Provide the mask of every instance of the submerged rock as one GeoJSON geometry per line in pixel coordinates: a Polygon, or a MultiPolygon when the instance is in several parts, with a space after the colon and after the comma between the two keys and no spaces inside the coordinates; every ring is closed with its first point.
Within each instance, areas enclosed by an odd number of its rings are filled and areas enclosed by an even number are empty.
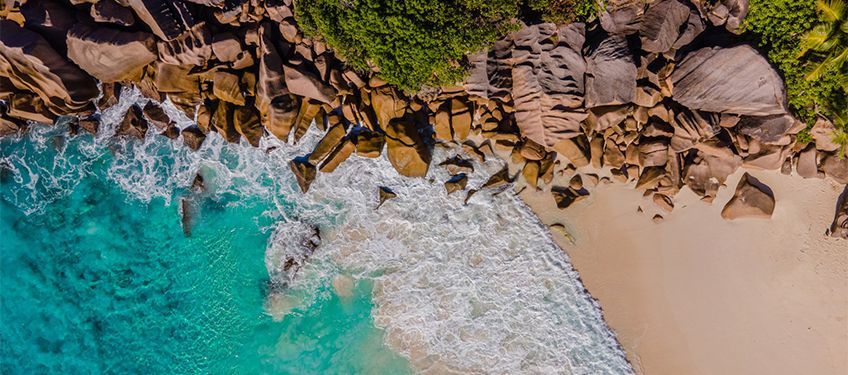
{"type": "Polygon", "coordinates": [[[143,115],[142,108],[137,104],[133,104],[127,111],[116,132],[117,135],[130,136],[139,139],[144,139],[146,133],[149,127],[148,122],[143,115]]]}

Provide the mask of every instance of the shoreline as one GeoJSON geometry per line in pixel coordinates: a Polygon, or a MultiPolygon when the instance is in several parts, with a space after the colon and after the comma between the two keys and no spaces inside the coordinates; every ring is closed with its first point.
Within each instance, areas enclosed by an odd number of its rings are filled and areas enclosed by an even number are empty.
{"type": "MultiPolygon", "coordinates": [[[[676,196],[674,213],[662,212],[665,221],[655,225],[651,217],[662,210],[630,184],[598,184],[589,198],[565,210],[557,209],[550,194],[525,188],[520,197],[545,225],[563,224],[575,242],[552,229],[551,236],[566,253],[589,293],[601,306],[607,325],[614,331],[635,371],[641,374],[685,374],[746,373],[794,374],[799,373],[836,374],[848,372],[848,318],[848,261],[841,240],[824,235],[833,218],[834,203],[845,187],[829,179],[804,179],[771,171],[748,171],[772,188],[778,201],[772,220],[744,219],[726,222],[721,216],[721,209],[733,195],[733,189],[723,188],[710,206],[686,188],[676,196]]],[[[740,169],[728,178],[727,187],[735,186],[745,172],[740,169]]]]}

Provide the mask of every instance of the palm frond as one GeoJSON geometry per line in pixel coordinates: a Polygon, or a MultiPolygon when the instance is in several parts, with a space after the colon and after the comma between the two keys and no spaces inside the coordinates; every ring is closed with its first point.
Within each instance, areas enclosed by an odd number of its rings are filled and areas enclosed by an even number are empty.
{"type": "Polygon", "coordinates": [[[818,50],[821,45],[827,43],[830,32],[830,27],[824,24],[820,24],[803,34],[800,40],[798,58],[802,57],[811,50],[818,50]]]}
{"type": "Polygon", "coordinates": [[[815,81],[819,79],[832,65],[834,54],[832,54],[820,62],[815,64],[810,70],[805,77],[806,80],[811,81],[815,81]]]}
{"type": "Polygon", "coordinates": [[[848,61],[848,46],[844,46],[842,51],[833,58],[833,64],[837,70],[841,69],[848,61]]]}
{"type": "Polygon", "coordinates": [[[844,13],[845,6],[843,0],[831,0],[827,2],[823,0],[817,0],[816,5],[818,9],[822,14],[823,19],[828,22],[833,23],[842,20],[844,13]]]}

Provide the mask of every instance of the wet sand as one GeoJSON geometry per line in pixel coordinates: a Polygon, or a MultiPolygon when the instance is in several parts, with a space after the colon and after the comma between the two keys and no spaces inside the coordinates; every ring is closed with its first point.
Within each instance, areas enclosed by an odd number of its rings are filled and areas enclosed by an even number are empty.
{"type": "MultiPolygon", "coordinates": [[[[563,223],[574,238],[574,243],[554,230],[553,237],[569,256],[590,293],[600,302],[607,322],[616,334],[638,374],[848,374],[848,242],[823,235],[833,219],[836,201],[844,187],[832,181],[785,176],[773,171],[754,171],[750,173],[772,188],[778,201],[771,220],[744,219],[731,222],[722,219],[720,213],[744,171],[732,175],[711,206],[701,201],[686,187],[675,199],[676,209],[657,225],[651,219],[660,209],[630,185],[603,184],[593,189],[591,197],[565,210],[558,210],[550,194],[525,189],[521,196],[546,224],[563,223]],[[640,205],[645,212],[636,213],[640,205]]],[[[561,185],[568,181],[554,181],[561,185]]]]}

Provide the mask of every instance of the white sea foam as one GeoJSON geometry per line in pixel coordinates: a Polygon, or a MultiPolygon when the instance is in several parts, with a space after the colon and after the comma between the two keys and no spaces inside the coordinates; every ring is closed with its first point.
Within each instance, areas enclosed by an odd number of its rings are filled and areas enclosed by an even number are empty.
{"type": "MultiPolygon", "coordinates": [[[[119,105],[103,113],[106,126],[99,136],[86,146],[91,158],[109,148],[117,149],[109,167],[109,178],[142,201],[161,198],[169,202],[175,191],[187,189],[197,172],[203,174],[213,196],[253,196],[272,202],[275,208],[266,214],[280,223],[272,233],[265,260],[271,275],[279,272],[279,260],[301,251],[297,228],[314,225],[321,228],[322,244],[292,284],[292,295],[272,294],[265,306],[276,319],[298,303],[310,303],[300,299],[330,282],[340,273],[374,280],[375,323],[386,331],[386,344],[410,359],[415,368],[423,372],[624,374],[633,372],[611,332],[603,322],[598,305],[588,296],[563,251],[559,249],[529,209],[508,191],[500,194],[479,193],[463,206],[464,193],[447,196],[442,184],[450,175],[435,166],[424,180],[400,177],[385,158],[371,159],[352,157],[331,174],[319,174],[308,194],[301,194],[287,164],[293,157],[306,154],[321,136],[314,127],[296,147],[270,137],[263,139],[259,148],[228,144],[212,133],[197,153],[150,133],[143,142],[109,138],[122,114],[131,103],[144,101],[136,91],[123,92],[119,105]],[[376,211],[378,186],[388,186],[399,195],[376,211]]],[[[469,187],[476,187],[501,167],[500,161],[490,160],[470,175],[469,187]]],[[[24,162],[6,160],[16,166],[15,178],[43,179],[52,171],[27,171],[24,162]]],[[[438,148],[433,159],[438,162],[459,151],[438,148]]],[[[70,183],[87,167],[77,166],[65,178],[70,183]]],[[[192,122],[182,116],[180,128],[192,122]]],[[[169,105],[169,115],[178,113],[169,105]]]]}

